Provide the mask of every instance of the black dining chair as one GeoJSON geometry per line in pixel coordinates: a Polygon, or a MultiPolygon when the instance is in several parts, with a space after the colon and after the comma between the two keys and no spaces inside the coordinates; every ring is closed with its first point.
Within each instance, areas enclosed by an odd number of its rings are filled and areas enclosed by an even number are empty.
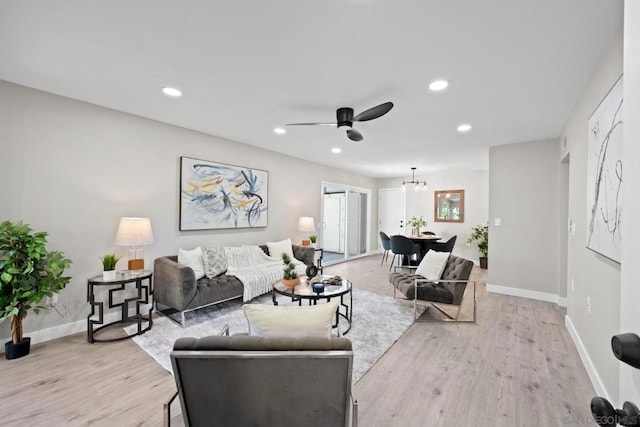
{"type": "Polygon", "coordinates": [[[435,235],[435,233],[430,231],[424,231],[420,234],[425,235],[435,235]]]}
{"type": "MultiPolygon", "coordinates": [[[[402,235],[394,235],[390,237],[390,242],[391,250],[394,254],[392,260],[389,270],[390,272],[393,265],[397,254],[402,256],[399,259],[399,264],[408,265],[412,265],[411,258],[414,254],[417,258],[421,251],[420,245],[415,243],[407,237],[402,235]]],[[[418,264],[414,260],[413,265],[418,264]]]]}
{"type": "Polygon", "coordinates": [[[381,231],[379,233],[383,250],[384,250],[381,262],[381,266],[387,259],[388,261],[388,256],[390,249],[391,251],[390,237],[385,233],[381,231]]]}
{"type": "Polygon", "coordinates": [[[429,249],[438,252],[452,252],[454,246],[457,238],[457,235],[455,235],[445,242],[438,242],[432,243],[429,249]]]}

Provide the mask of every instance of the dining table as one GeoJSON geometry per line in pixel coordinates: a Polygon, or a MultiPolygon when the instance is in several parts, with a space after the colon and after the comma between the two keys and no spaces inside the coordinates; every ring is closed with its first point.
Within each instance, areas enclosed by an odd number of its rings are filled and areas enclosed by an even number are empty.
{"type": "Polygon", "coordinates": [[[420,245],[420,252],[418,255],[417,263],[419,264],[424,256],[430,248],[432,243],[437,242],[443,238],[437,235],[426,235],[420,234],[422,235],[406,235],[412,242],[420,245]]]}

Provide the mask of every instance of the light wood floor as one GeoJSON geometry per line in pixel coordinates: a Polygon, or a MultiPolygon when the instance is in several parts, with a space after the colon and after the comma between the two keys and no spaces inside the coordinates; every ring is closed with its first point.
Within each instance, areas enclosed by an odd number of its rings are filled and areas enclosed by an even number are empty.
{"type": "MultiPolygon", "coordinates": [[[[595,394],[564,325],[565,310],[553,304],[485,292],[486,272],[475,268],[472,278],[478,281],[478,316],[476,324],[432,323],[415,323],[355,385],[354,390],[359,403],[360,426],[592,426],[588,403],[595,394]]],[[[158,426],[162,424],[162,405],[176,388],[172,376],[130,340],[114,343],[88,344],[84,333],[33,346],[30,356],[17,360],[0,359],[0,426],[158,426]]],[[[325,274],[335,274],[350,278],[356,287],[385,295],[393,295],[387,280],[388,265],[380,266],[380,255],[326,267],[325,274]]]]}

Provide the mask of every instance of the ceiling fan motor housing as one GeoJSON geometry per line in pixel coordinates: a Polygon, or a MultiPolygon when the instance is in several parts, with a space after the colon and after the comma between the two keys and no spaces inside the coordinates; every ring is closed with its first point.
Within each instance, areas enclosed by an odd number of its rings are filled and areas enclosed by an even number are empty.
{"type": "Polygon", "coordinates": [[[354,113],[353,108],[344,107],[338,109],[336,113],[337,123],[338,128],[345,126],[352,128],[352,121],[354,113]]]}

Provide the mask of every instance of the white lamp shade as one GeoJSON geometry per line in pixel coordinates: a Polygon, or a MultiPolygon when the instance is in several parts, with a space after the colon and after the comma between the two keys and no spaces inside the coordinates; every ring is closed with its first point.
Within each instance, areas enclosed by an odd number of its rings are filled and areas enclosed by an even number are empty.
{"type": "Polygon", "coordinates": [[[124,246],[137,247],[152,244],[154,240],[150,219],[148,218],[125,217],[120,219],[120,221],[117,232],[115,244],[119,246],[124,246]]]}
{"type": "Polygon", "coordinates": [[[304,232],[314,232],[315,230],[315,225],[314,218],[312,217],[300,217],[299,220],[298,227],[299,231],[304,232]]]}

